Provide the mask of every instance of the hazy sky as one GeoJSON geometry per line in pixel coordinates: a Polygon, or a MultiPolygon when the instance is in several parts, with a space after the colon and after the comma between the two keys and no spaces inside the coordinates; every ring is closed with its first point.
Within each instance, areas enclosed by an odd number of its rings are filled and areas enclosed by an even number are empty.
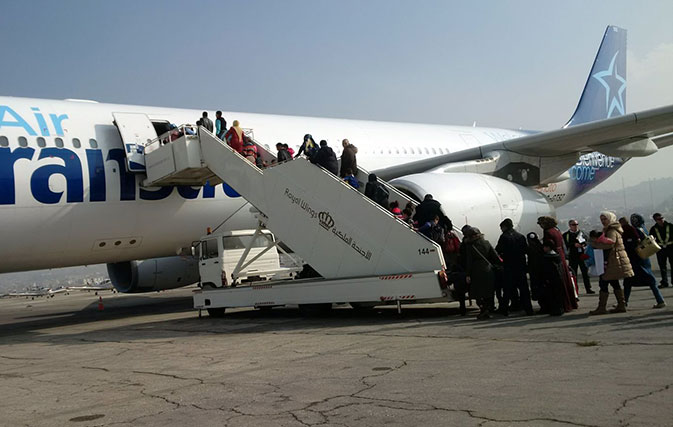
{"type": "MultiPolygon", "coordinates": [[[[2,0],[0,7],[0,45],[3,50],[0,95],[54,98],[84,98],[107,102],[398,121],[495,126],[544,130],[557,128],[567,120],[575,108],[606,25],[613,24],[628,29],[628,108],[630,112],[673,103],[673,1],[569,1],[559,2],[521,1],[271,1],[22,1],[2,0]]],[[[630,162],[622,175],[631,182],[646,166],[651,177],[669,175],[673,153],[662,152],[652,158],[630,162]]],[[[622,185],[620,178],[612,178],[599,189],[622,185]]]]}

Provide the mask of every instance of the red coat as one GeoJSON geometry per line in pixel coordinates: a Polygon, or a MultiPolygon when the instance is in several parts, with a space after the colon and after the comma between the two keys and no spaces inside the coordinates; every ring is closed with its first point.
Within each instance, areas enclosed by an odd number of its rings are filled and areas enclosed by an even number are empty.
{"type": "Polygon", "coordinates": [[[564,273],[562,277],[564,286],[563,301],[564,310],[568,312],[574,309],[578,308],[574,287],[571,279],[569,269],[566,260],[562,235],[558,228],[555,227],[544,230],[544,240],[549,240],[555,242],[555,250],[560,256],[564,273]]]}
{"type": "Polygon", "coordinates": [[[241,139],[234,128],[235,127],[231,127],[225,134],[225,140],[230,147],[239,153],[242,153],[243,145],[242,137],[241,139]]]}

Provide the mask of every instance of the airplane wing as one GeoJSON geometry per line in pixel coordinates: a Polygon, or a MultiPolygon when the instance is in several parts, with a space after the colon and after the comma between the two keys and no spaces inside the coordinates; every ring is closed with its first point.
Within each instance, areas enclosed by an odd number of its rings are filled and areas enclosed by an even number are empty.
{"type": "Polygon", "coordinates": [[[573,164],[582,153],[597,151],[609,156],[622,157],[640,157],[652,154],[659,149],[673,144],[673,105],[601,120],[498,142],[418,161],[374,171],[381,178],[387,180],[406,175],[440,169],[455,171],[462,169],[488,173],[504,167],[502,155],[506,155],[509,162],[520,161],[533,164],[540,167],[545,158],[563,158],[573,164]]]}

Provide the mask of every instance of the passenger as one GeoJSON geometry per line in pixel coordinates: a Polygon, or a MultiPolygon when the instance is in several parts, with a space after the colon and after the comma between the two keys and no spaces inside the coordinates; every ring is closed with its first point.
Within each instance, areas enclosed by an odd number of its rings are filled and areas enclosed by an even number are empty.
{"type": "Polygon", "coordinates": [[[402,215],[401,219],[406,223],[412,225],[413,223],[412,217],[413,213],[411,209],[405,208],[406,209],[402,210],[402,215]]]}
{"type": "Polygon", "coordinates": [[[355,177],[350,169],[349,169],[345,171],[346,173],[344,180],[354,188],[359,190],[360,184],[356,177],[355,177]]]}
{"type": "MultiPolygon", "coordinates": [[[[587,247],[585,252],[589,257],[586,262],[587,268],[588,266],[590,276],[596,277],[600,277],[604,272],[604,263],[603,250],[599,249],[595,249],[590,243],[587,247]]],[[[594,230],[591,230],[589,234],[590,241],[596,240],[602,237],[602,232],[594,230]]]]}
{"type": "Polygon", "coordinates": [[[247,136],[243,134],[243,145],[241,153],[247,159],[253,164],[257,164],[258,152],[257,147],[251,139],[247,136]]]}
{"type": "Polygon", "coordinates": [[[612,286],[617,300],[617,307],[609,312],[616,313],[626,312],[626,308],[624,292],[620,285],[619,280],[635,276],[630,261],[626,252],[622,236],[623,230],[614,213],[609,211],[603,211],[600,216],[601,223],[603,224],[603,237],[589,241],[595,249],[603,249],[606,258],[605,265],[605,271],[600,278],[599,283],[600,290],[598,307],[589,313],[591,315],[597,315],[609,313],[606,309],[609,294],[608,289],[608,285],[612,286]]]}
{"type": "Polygon", "coordinates": [[[208,117],[208,113],[204,111],[202,114],[201,123],[202,121],[202,126],[204,126],[208,131],[212,133],[213,131],[213,123],[208,117]]]}
{"type": "MultiPolygon", "coordinates": [[[[647,237],[647,231],[645,228],[645,220],[642,216],[638,214],[632,214],[630,220],[631,218],[631,224],[636,230],[641,241],[647,237]]],[[[666,303],[661,295],[661,292],[657,289],[650,287],[655,298],[658,303],[651,308],[662,308],[666,307],[666,303]]],[[[643,267],[651,272],[652,272],[652,264],[649,258],[643,259],[639,257],[641,259],[643,267]]]]}
{"type": "Polygon", "coordinates": [[[444,257],[445,263],[448,269],[452,269],[458,262],[458,256],[460,249],[460,240],[453,231],[453,225],[451,219],[445,218],[445,228],[444,243],[442,247],[442,252],[444,257]]]}
{"type": "Polygon", "coordinates": [[[540,306],[539,314],[547,313],[549,312],[548,307],[545,306],[545,302],[541,297],[543,290],[543,268],[544,254],[545,254],[543,246],[535,232],[531,232],[527,234],[527,249],[528,271],[530,282],[531,300],[537,301],[540,306]]]}
{"type": "Polygon", "coordinates": [[[443,227],[439,223],[441,218],[437,215],[435,215],[432,220],[425,223],[415,230],[420,233],[437,243],[442,247],[444,243],[444,238],[445,232],[443,227]]]}
{"type": "Polygon", "coordinates": [[[292,160],[292,157],[285,147],[286,145],[280,142],[279,141],[276,145],[277,153],[277,159],[278,163],[281,163],[287,161],[292,160]]]}
{"type": "Polygon", "coordinates": [[[470,296],[476,300],[480,310],[480,312],[476,319],[489,319],[489,308],[493,301],[495,276],[494,275],[494,266],[500,266],[501,262],[497,254],[489,242],[485,240],[478,228],[470,227],[463,232],[465,237],[461,246],[464,247],[466,274],[466,281],[470,287],[470,296]]]}
{"type": "Polygon", "coordinates": [[[299,157],[303,152],[309,160],[310,160],[317,151],[318,151],[318,147],[313,138],[310,134],[305,134],[303,142],[300,148],[295,157],[295,158],[299,157]]]}
{"type": "Polygon", "coordinates": [[[510,301],[516,302],[513,297],[514,289],[518,290],[519,298],[519,307],[524,309],[527,315],[534,314],[532,307],[526,274],[526,255],[528,247],[526,242],[526,238],[515,230],[511,219],[505,218],[500,224],[502,233],[496,246],[496,252],[500,255],[503,260],[504,272],[504,293],[502,302],[497,310],[502,315],[507,316],[510,308],[509,305],[510,301]]]}
{"type": "Polygon", "coordinates": [[[589,294],[596,294],[591,288],[591,285],[587,267],[585,261],[586,257],[585,253],[585,249],[587,246],[587,239],[583,232],[579,229],[577,220],[572,219],[568,222],[569,226],[569,230],[562,234],[568,253],[568,258],[570,269],[574,272],[575,277],[579,278],[578,273],[578,266],[581,273],[586,293],[589,294]]]}
{"type": "Polygon", "coordinates": [[[320,140],[320,149],[309,159],[311,163],[321,166],[336,176],[338,172],[338,162],[335,154],[331,147],[328,146],[326,140],[320,140]]]}
{"type": "Polygon", "coordinates": [[[346,177],[346,170],[350,170],[354,173],[358,171],[356,158],[357,148],[353,145],[349,143],[348,139],[342,140],[343,150],[341,157],[340,177],[346,177]]]}
{"type": "Polygon", "coordinates": [[[565,312],[568,312],[578,307],[575,288],[570,277],[570,271],[566,262],[563,239],[562,235],[557,227],[557,222],[553,217],[543,216],[538,218],[537,224],[544,230],[543,236],[543,240],[548,240],[553,241],[556,245],[554,249],[556,253],[560,256],[564,274],[562,278],[564,285],[564,299],[563,303],[565,312]]]}
{"type": "Polygon", "coordinates": [[[243,145],[243,131],[238,120],[234,120],[231,128],[227,131],[225,135],[225,139],[228,145],[233,149],[239,153],[242,153],[243,145]]]}
{"type": "Polygon", "coordinates": [[[555,316],[559,316],[563,314],[564,310],[564,286],[562,278],[564,274],[561,256],[555,251],[556,245],[555,241],[547,240],[542,244],[544,253],[541,266],[542,274],[542,285],[539,300],[541,308],[539,314],[547,314],[555,316]]]}
{"type": "Polygon", "coordinates": [[[416,220],[419,224],[423,224],[431,219],[435,215],[443,216],[441,209],[441,203],[433,199],[433,196],[430,194],[426,194],[423,201],[416,207],[416,212],[413,218],[415,222],[416,220]]]}
{"type": "MultiPolygon", "coordinates": [[[[634,273],[633,277],[624,279],[624,291],[625,305],[628,305],[631,290],[633,286],[648,286],[651,290],[657,303],[652,307],[656,309],[665,307],[666,304],[657,285],[656,279],[651,269],[651,265],[649,258],[643,259],[639,256],[636,249],[641,240],[645,238],[643,231],[628,223],[626,218],[620,218],[619,222],[624,231],[623,236],[624,245],[634,273]]],[[[639,223],[638,217],[643,218],[635,214],[631,216],[632,222],[639,223]]]]}
{"type": "Polygon", "coordinates": [[[369,174],[367,183],[365,189],[365,196],[369,198],[386,209],[388,209],[389,203],[389,193],[387,189],[382,184],[378,182],[377,176],[374,174],[369,174]]]}
{"type": "Polygon", "coordinates": [[[172,142],[180,138],[183,134],[181,130],[174,124],[170,124],[170,130],[168,142],[172,142]]]}
{"type": "Polygon", "coordinates": [[[226,121],[222,116],[222,111],[217,110],[216,115],[216,119],[215,124],[216,136],[222,140],[224,140],[224,136],[227,130],[226,124],[227,125],[226,121]]]}
{"type": "Polygon", "coordinates": [[[673,283],[673,224],[667,222],[663,216],[659,213],[654,213],[653,218],[656,224],[650,228],[649,234],[653,236],[661,248],[656,254],[662,278],[660,288],[664,288],[669,286],[667,275],[667,261],[671,268],[671,279],[673,283]]]}
{"type": "Polygon", "coordinates": [[[289,147],[289,145],[287,144],[283,144],[285,149],[289,153],[292,158],[294,158],[294,153],[295,153],[293,148],[289,147]]]}
{"type": "Polygon", "coordinates": [[[399,207],[399,203],[396,199],[395,201],[391,202],[389,206],[390,210],[393,214],[395,217],[402,218],[402,212],[399,207]]]}

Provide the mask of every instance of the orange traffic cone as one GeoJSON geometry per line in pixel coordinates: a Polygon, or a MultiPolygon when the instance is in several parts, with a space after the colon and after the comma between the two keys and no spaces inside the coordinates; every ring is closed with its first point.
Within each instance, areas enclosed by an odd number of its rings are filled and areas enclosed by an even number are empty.
{"type": "Polygon", "coordinates": [[[104,309],[103,301],[102,300],[102,296],[99,296],[98,309],[98,311],[103,311],[104,309]]]}

